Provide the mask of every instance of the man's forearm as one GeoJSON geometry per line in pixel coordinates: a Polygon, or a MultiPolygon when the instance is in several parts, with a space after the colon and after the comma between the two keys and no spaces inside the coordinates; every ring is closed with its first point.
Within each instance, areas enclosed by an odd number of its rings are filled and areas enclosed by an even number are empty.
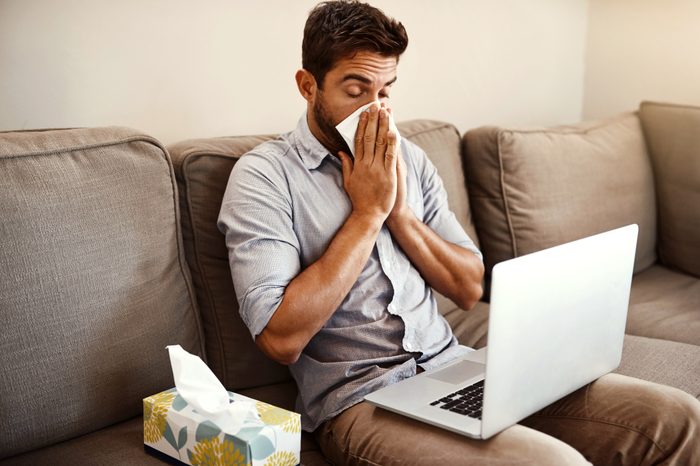
{"type": "Polygon", "coordinates": [[[393,237],[398,243],[411,262],[418,270],[429,285],[452,300],[463,309],[469,309],[473,307],[481,296],[483,292],[481,284],[484,270],[481,260],[471,251],[444,240],[429,227],[422,222],[407,208],[399,215],[395,215],[387,219],[387,225],[393,237]]]}
{"type": "Polygon", "coordinates": [[[263,331],[256,339],[258,346],[270,357],[282,363],[289,364],[295,362],[309,341],[323,326],[344,299],[358,278],[370,255],[384,219],[366,215],[351,214],[331,242],[325,253],[290,282],[286,288],[283,300],[263,331]]]}

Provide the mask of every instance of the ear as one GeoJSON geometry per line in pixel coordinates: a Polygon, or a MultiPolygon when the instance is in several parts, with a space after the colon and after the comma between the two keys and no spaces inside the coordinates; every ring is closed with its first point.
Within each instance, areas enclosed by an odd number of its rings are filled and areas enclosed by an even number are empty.
{"type": "Polygon", "coordinates": [[[299,69],[296,73],[295,77],[298,89],[300,93],[304,99],[311,103],[315,98],[317,86],[314,76],[308,71],[304,69],[299,69]]]}

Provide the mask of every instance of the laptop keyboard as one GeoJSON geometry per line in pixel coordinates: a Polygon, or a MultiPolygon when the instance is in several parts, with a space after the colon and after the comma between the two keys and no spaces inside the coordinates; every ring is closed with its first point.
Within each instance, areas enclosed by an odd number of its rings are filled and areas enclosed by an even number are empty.
{"type": "Polygon", "coordinates": [[[456,391],[430,403],[430,405],[434,406],[467,416],[481,420],[482,412],[484,379],[479,382],[456,391]]]}

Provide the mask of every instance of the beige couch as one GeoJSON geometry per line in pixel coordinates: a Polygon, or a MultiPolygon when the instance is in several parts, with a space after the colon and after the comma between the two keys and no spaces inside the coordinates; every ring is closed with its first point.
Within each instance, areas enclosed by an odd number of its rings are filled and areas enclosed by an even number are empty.
{"type": "MultiPolygon", "coordinates": [[[[155,139],[124,127],[0,133],[0,315],[3,325],[0,343],[0,464],[163,464],[143,452],[141,398],[173,385],[165,345],[174,343],[203,356],[228,389],[291,408],[297,391],[287,369],[262,356],[239,319],[223,237],[215,227],[220,201],[231,167],[242,154],[273,135],[187,140],[166,149],[155,139]]],[[[700,108],[644,103],[639,111],[604,121],[562,128],[521,131],[489,127],[467,132],[463,139],[451,124],[422,120],[399,124],[400,133],[425,149],[444,179],[451,206],[469,234],[479,242],[489,269],[495,262],[628,223],[640,224],[640,237],[621,373],[676,386],[700,398],[700,207],[700,108]]],[[[478,347],[485,345],[488,302],[480,302],[474,310],[465,313],[440,296],[439,306],[463,344],[478,347]]],[[[302,436],[302,463],[326,463],[310,435],[302,436]]]]}

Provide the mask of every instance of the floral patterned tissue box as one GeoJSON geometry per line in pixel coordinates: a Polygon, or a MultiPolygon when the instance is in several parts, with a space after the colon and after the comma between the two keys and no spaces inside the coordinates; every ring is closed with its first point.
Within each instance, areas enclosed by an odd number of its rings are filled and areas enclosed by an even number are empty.
{"type": "Polygon", "coordinates": [[[224,432],[215,423],[193,409],[178,393],[176,387],[165,391],[148,397],[143,400],[144,412],[144,444],[183,463],[195,466],[216,465],[294,466],[300,463],[300,452],[301,432],[300,415],[232,392],[228,392],[231,403],[247,402],[251,408],[257,410],[258,416],[252,416],[242,424],[236,432],[224,432]]]}

